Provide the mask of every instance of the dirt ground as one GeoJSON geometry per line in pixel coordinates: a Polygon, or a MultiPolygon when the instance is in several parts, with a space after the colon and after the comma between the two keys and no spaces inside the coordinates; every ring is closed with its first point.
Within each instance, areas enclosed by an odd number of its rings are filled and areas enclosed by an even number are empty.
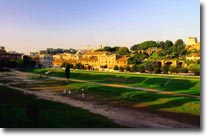
{"type": "MultiPolygon", "coordinates": [[[[121,107],[119,106],[114,106],[109,104],[97,102],[96,98],[92,96],[84,95],[82,91],[73,92],[69,93],[63,93],[63,89],[58,87],[58,88],[49,89],[38,80],[30,79],[35,76],[34,74],[18,72],[8,72],[6,73],[0,73],[0,84],[15,89],[22,91],[25,94],[31,94],[35,95],[39,98],[67,104],[87,110],[94,113],[99,114],[108,118],[121,125],[129,127],[144,128],[197,128],[200,126],[195,126],[184,123],[179,122],[175,120],[163,117],[159,115],[150,113],[132,108],[121,107]]],[[[54,82],[55,77],[50,77],[48,86],[53,85],[53,80],[54,82]]],[[[66,80],[61,78],[56,78],[56,80],[66,80]]]]}

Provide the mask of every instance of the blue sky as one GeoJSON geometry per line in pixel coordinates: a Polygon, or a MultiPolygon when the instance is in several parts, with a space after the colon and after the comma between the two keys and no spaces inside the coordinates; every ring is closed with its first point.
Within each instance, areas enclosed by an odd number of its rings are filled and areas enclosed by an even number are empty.
{"type": "Polygon", "coordinates": [[[21,52],[37,51],[37,50],[51,47],[54,48],[83,48],[88,45],[95,47],[100,45],[123,46],[131,47],[134,44],[147,40],[174,40],[181,38],[185,41],[189,35],[190,36],[200,37],[200,0],[0,0],[0,45],[4,45],[9,50],[13,50],[21,52]]]}

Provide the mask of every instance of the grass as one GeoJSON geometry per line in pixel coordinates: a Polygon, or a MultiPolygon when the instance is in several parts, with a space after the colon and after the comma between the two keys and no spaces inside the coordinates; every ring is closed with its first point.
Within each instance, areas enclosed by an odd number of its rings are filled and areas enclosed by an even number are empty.
{"type": "MultiPolygon", "coordinates": [[[[173,91],[179,93],[185,93],[198,96],[200,95],[200,78],[198,77],[190,76],[192,77],[186,76],[175,76],[161,75],[141,74],[136,74],[116,73],[109,73],[99,72],[81,71],[73,70],[75,71],[71,71],[71,75],[70,77],[74,79],[78,79],[97,82],[107,83],[124,84],[132,86],[148,88],[151,88],[161,90],[173,91]]],[[[61,77],[65,77],[63,71],[60,69],[37,69],[32,71],[32,72],[44,74],[47,70],[51,70],[52,72],[49,76],[61,77]]]]}
{"type": "MultiPolygon", "coordinates": [[[[47,87],[48,90],[56,91],[56,89],[60,89],[60,93],[64,89],[70,89],[73,91],[84,89],[85,95],[87,96],[94,97],[94,101],[95,99],[100,103],[104,103],[113,105],[118,106],[123,106],[131,108],[135,108],[158,114],[163,115],[166,117],[172,118],[176,118],[177,120],[198,125],[199,125],[200,121],[200,101],[201,100],[188,97],[176,96],[171,95],[154,93],[143,91],[132,90],[105,86],[101,86],[96,84],[90,84],[82,82],[74,82],[70,81],[67,85],[65,81],[47,80],[39,80],[41,84],[35,85],[37,84],[33,83],[33,86],[28,85],[28,89],[36,86],[36,89],[43,88],[47,87]]],[[[25,85],[18,84],[20,85],[17,87],[25,87],[25,85]]]]}
{"type": "Polygon", "coordinates": [[[114,103],[115,105],[126,106],[134,108],[141,109],[154,113],[163,115],[170,118],[176,118],[177,120],[185,122],[194,124],[199,125],[200,121],[200,100],[198,99],[191,98],[187,97],[175,96],[164,94],[151,93],[149,92],[143,91],[139,91],[127,89],[117,88],[104,86],[94,85],[89,85],[86,83],[73,83],[69,85],[67,85],[68,88],[75,89],[83,88],[84,89],[86,94],[91,95],[97,97],[99,97],[100,102],[101,101],[105,100],[106,103],[114,103]]]}
{"type": "Polygon", "coordinates": [[[7,128],[26,128],[30,127],[35,128],[87,128],[104,128],[123,127],[114,123],[110,120],[106,118],[96,114],[91,113],[87,111],[67,105],[46,100],[38,99],[35,96],[22,94],[22,92],[1,86],[0,87],[0,108],[1,112],[0,117],[0,127],[7,128]],[[31,108],[32,107],[39,111],[39,115],[38,113],[34,118],[27,114],[27,110],[31,108]]]}
{"type": "MultiPolygon", "coordinates": [[[[72,82],[71,81],[69,85],[65,85],[63,81],[62,86],[59,81],[53,85],[57,85],[62,88],[67,88],[73,90],[81,89],[85,89],[85,93],[97,97],[101,101],[108,103],[117,105],[122,106],[126,106],[139,109],[144,110],[165,116],[165,117],[174,118],[181,121],[193,124],[200,125],[200,100],[189,97],[176,96],[164,94],[153,93],[149,92],[118,88],[112,87],[102,86],[95,84],[91,84],[79,82],[72,82]]],[[[186,93],[192,95],[200,96],[200,78],[198,77],[177,76],[141,74],[136,74],[114,73],[95,72],[85,71],[79,71],[71,71],[71,78],[84,80],[96,82],[124,84],[132,86],[140,87],[151,88],[162,90],[168,90],[173,91],[177,93],[186,93]]],[[[49,70],[53,71],[49,76],[61,77],[65,77],[63,72],[59,69],[37,69],[32,72],[34,72],[42,74],[49,70]]]]}

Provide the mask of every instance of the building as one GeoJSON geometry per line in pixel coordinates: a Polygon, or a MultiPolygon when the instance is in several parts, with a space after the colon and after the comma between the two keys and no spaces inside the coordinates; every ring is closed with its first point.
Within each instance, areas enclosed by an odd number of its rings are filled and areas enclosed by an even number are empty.
{"type": "Polygon", "coordinates": [[[53,57],[52,55],[46,54],[41,54],[43,55],[39,55],[39,62],[43,68],[48,68],[52,67],[53,57]]]}
{"type": "Polygon", "coordinates": [[[195,45],[197,42],[197,38],[195,37],[188,37],[187,42],[187,46],[195,45]]]}
{"type": "Polygon", "coordinates": [[[98,60],[100,67],[105,67],[111,69],[113,69],[116,64],[116,57],[117,59],[116,54],[112,54],[106,53],[106,55],[103,55],[99,56],[98,60]]]}
{"type": "Polygon", "coordinates": [[[42,55],[47,54],[47,51],[45,50],[40,50],[39,52],[38,50],[38,55],[42,55]]]}
{"type": "Polygon", "coordinates": [[[127,64],[127,59],[129,59],[125,56],[118,56],[115,54],[107,52],[87,52],[83,54],[81,60],[80,58],[81,63],[85,65],[89,65],[93,67],[94,69],[98,69],[103,68],[113,69],[115,65],[119,66],[126,67],[128,63],[127,64]]]}
{"type": "Polygon", "coordinates": [[[16,53],[17,52],[10,53],[6,52],[5,48],[6,47],[2,46],[0,48],[0,60],[9,61],[14,60],[21,59],[22,54],[16,53]]]}
{"type": "Polygon", "coordinates": [[[75,65],[78,63],[79,63],[80,55],[79,53],[75,54],[68,53],[65,53],[61,54],[53,55],[53,62],[52,60],[53,67],[60,67],[62,64],[63,63],[65,62],[75,65]]]}
{"type": "Polygon", "coordinates": [[[127,59],[128,61],[128,57],[126,56],[120,56],[122,57],[118,57],[116,61],[116,65],[119,67],[126,67],[128,64],[127,59]]]}
{"type": "Polygon", "coordinates": [[[196,61],[200,60],[200,53],[195,53],[191,54],[191,55],[186,57],[186,60],[191,61],[196,61]]]}

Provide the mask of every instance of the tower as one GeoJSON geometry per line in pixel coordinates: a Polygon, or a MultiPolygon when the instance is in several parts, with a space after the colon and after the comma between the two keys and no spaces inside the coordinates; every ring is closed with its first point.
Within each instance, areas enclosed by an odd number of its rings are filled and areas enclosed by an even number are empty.
{"type": "Polygon", "coordinates": [[[187,45],[190,46],[191,45],[195,45],[197,42],[197,38],[195,37],[188,37],[187,41],[187,45]]]}

